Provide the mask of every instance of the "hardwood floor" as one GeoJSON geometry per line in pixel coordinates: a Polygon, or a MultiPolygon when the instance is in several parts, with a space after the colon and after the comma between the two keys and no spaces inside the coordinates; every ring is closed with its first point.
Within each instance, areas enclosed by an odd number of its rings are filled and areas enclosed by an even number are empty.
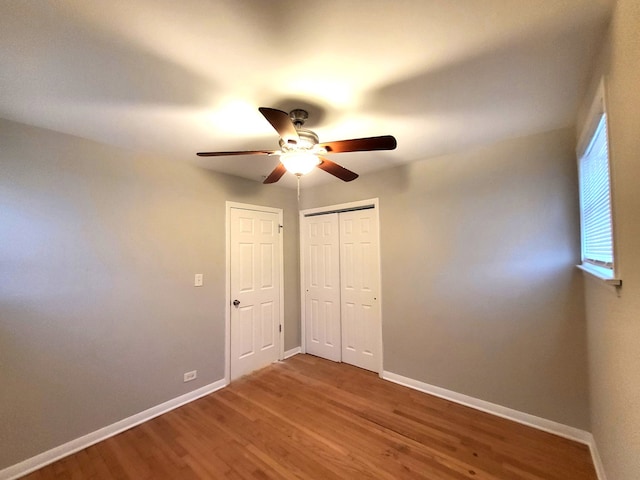
{"type": "Polygon", "coordinates": [[[587,446],[378,379],[378,375],[344,364],[338,364],[307,355],[298,355],[238,380],[228,387],[63,459],[25,477],[29,480],[54,479],[312,479],[422,479],[597,480],[587,446]]]}

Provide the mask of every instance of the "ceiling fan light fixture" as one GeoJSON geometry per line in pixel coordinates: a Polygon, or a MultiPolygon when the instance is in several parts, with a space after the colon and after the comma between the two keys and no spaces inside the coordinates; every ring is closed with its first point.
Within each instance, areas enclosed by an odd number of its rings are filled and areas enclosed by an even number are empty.
{"type": "Polygon", "coordinates": [[[288,172],[292,173],[295,175],[304,175],[312,171],[314,167],[320,164],[320,160],[317,156],[310,152],[304,151],[295,151],[293,152],[286,152],[281,155],[280,160],[288,172]]]}

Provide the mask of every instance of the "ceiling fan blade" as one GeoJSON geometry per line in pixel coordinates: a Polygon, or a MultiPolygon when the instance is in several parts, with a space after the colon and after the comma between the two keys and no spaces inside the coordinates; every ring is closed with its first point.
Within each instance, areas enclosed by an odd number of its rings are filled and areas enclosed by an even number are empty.
{"type": "Polygon", "coordinates": [[[298,143],[299,139],[298,133],[290,117],[286,112],[276,109],[265,107],[261,107],[258,109],[278,133],[283,140],[288,144],[296,145],[298,143]]]}
{"type": "Polygon", "coordinates": [[[349,182],[356,179],[359,175],[341,166],[334,162],[323,157],[319,157],[321,162],[317,167],[329,173],[346,182],[349,182]]]}
{"type": "Polygon", "coordinates": [[[277,182],[284,174],[286,171],[286,169],[282,163],[279,163],[276,167],[270,174],[263,182],[265,184],[269,184],[277,182]]]}
{"type": "Polygon", "coordinates": [[[218,152],[198,152],[197,155],[203,157],[223,156],[246,155],[272,155],[278,152],[273,150],[266,151],[268,150],[261,150],[257,151],[240,151],[218,152]]]}
{"type": "Polygon", "coordinates": [[[325,148],[328,154],[329,153],[354,152],[359,151],[392,150],[396,148],[397,142],[393,136],[389,135],[382,136],[354,139],[320,143],[319,146],[325,148]]]}

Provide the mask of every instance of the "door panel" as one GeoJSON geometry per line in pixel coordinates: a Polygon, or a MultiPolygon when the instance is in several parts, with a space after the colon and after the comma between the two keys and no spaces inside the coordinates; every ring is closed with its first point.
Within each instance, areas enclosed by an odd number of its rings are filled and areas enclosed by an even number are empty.
{"type": "Polygon", "coordinates": [[[274,333],[275,332],[273,327],[275,323],[274,318],[274,306],[272,302],[268,302],[261,305],[261,312],[262,326],[261,331],[262,335],[261,350],[269,349],[275,345],[274,333]]]}
{"type": "Polygon", "coordinates": [[[237,321],[233,324],[240,338],[240,346],[237,357],[242,358],[255,354],[254,335],[254,308],[252,305],[247,307],[239,307],[237,318],[237,321]]]}
{"type": "Polygon", "coordinates": [[[342,361],[376,372],[380,371],[381,339],[381,318],[378,295],[379,283],[378,232],[376,210],[371,209],[340,213],[341,277],[342,356],[342,361]]]}
{"type": "Polygon", "coordinates": [[[335,361],[340,361],[341,357],[340,336],[340,291],[339,258],[339,226],[337,214],[309,217],[303,217],[301,230],[303,235],[304,246],[303,259],[304,264],[305,316],[306,321],[305,332],[306,352],[312,354],[335,361]]]}
{"type": "Polygon", "coordinates": [[[231,352],[230,372],[232,380],[275,361],[279,357],[280,285],[280,246],[279,219],[277,213],[230,208],[230,286],[231,300],[240,302],[237,306],[232,305],[230,314],[231,352]]]}
{"type": "Polygon", "coordinates": [[[357,330],[356,326],[357,322],[357,318],[355,313],[356,305],[352,302],[345,301],[342,306],[342,333],[343,355],[346,363],[352,354],[356,353],[356,347],[357,343],[356,334],[357,330]]]}

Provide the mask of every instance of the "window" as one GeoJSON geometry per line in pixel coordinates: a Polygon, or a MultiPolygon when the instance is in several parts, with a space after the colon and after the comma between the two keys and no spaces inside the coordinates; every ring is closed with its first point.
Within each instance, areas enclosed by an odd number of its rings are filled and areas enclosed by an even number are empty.
{"type": "Polygon", "coordinates": [[[583,133],[578,151],[579,163],[579,177],[582,243],[582,263],[581,268],[611,283],[620,284],[619,280],[615,279],[615,271],[611,195],[610,167],[607,128],[607,116],[604,107],[604,89],[601,84],[598,95],[590,112],[590,116],[587,122],[587,128],[583,133]]]}

